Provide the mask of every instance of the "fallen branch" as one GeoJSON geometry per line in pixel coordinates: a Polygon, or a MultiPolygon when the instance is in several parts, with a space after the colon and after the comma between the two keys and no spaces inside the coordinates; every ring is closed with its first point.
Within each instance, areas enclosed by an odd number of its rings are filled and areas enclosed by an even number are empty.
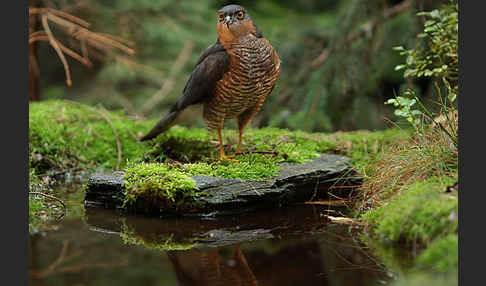
{"type": "Polygon", "coordinates": [[[63,206],[64,210],[65,213],[66,209],[66,206],[64,202],[60,199],[51,195],[40,192],[29,192],[29,195],[40,195],[45,197],[48,198],[58,201],[63,206]]]}

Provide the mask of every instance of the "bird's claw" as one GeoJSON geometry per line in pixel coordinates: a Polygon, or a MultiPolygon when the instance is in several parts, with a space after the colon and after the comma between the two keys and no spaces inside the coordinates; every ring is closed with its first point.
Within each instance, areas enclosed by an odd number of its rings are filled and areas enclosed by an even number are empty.
{"type": "Polygon", "coordinates": [[[219,164],[220,163],[226,160],[229,161],[236,163],[240,162],[237,159],[233,159],[234,155],[228,156],[224,154],[222,154],[219,159],[217,163],[219,164]]]}

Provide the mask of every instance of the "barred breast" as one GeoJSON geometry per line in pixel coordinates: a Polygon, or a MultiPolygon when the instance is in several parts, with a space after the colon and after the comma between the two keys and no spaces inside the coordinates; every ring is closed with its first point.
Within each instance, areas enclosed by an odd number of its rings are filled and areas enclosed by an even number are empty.
{"type": "Polygon", "coordinates": [[[280,61],[276,52],[270,44],[265,38],[257,38],[252,35],[248,35],[250,36],[241,38],[238,42],[226,45],[225,48],[230,56],[230,67],[228,72],[216,83],[215,95],[210,101],[205,104],[203,114],[207,124],[210,129],[222,127],[225,120],[234,118],[246,111],[251,109],[256,113],[269,93],[271,92],[280,72],[280,61]]]}

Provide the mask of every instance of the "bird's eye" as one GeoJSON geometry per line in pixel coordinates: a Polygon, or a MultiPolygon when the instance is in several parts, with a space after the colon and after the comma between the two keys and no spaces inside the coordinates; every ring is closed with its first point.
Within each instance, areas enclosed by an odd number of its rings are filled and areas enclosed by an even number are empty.
{"type": "Polygon", "coordinates": [[[244,18],[244,12],[242,11],[238,11],[236,14],[237,18],[241,20],[242,19],[244,18]]]}
{"type": "Polygon", "coordinates": [[[219,14],[218,17],[219,21],[223,21],[224,19],[224,15],[223,14],[219,14]]]}

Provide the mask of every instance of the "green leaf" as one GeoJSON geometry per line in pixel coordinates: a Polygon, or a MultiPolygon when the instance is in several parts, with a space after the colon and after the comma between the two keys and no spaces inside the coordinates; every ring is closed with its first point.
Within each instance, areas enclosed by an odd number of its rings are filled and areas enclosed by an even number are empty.
{"type": "Polygon", "coordinates": [[[440,13],[439,10],[436,9],[436,10],[431,11],[429,14],[429,16],[434,18],[438,18],[440,17],[440,13]]]}
{"type": "Polygon", "coordinates": [[[396,46],[392,48],[393,50],[398,51],[405,51],[404,47],[402,46],[396,46]]]}
{"type": "Polygon", "coordinates": [[[395,67],[395,71],[396,71],[406,68],[406,65],[398,65],[395,67]]]}

